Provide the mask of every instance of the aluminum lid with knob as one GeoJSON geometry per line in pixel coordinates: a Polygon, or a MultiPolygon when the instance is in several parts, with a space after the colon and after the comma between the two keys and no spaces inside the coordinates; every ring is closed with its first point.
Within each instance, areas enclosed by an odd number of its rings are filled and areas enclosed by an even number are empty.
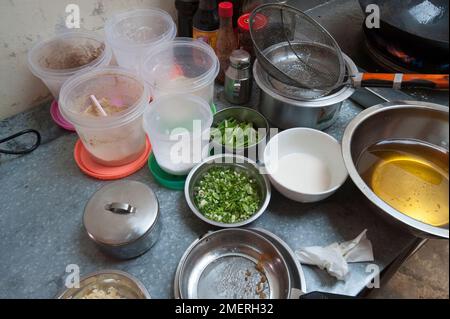
{"type": "Polygon", "coordinates": [[[83,220],[84,226],[90,238],[106,252],[118,258],[125,259],[130,259],[141,255],[148,251],[157,241],[160,233],[159,208],[158,200],[155,194],[149,187],[142,183],[134,181],[121,181],[109,184],[103,187],[94,194],[88,202],[85,208],[83,220]]]}

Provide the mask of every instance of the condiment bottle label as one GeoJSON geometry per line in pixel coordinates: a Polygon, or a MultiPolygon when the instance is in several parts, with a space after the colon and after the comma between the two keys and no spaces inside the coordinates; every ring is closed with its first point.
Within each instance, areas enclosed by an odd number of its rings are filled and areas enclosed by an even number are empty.
{"type": "Polygon", "coordinates": [[[216,49],[217,42],[218,30],[214,31],[206,31],[200,30],[194,27],[193,30],[193,38],[195,39],[202,40],[209,44],[213,49],[216,49]]]}

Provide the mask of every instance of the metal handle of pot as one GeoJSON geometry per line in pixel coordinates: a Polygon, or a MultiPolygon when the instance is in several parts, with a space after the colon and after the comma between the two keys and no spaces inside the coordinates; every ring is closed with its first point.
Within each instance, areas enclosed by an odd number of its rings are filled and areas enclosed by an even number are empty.
{"type": "Polygon", "coordinates": [[[105,208],[106,210],[115,214],[121,215],[125,215],[134,214],[137,212],[137,208],[129,204],[119,203],[112,203],[105,206],[105,208]]]}
{"type": "Polygon", "coordinates": [[[335,294],[319,292],[310,292],[312,293],[304,294],[298,298],[300,299],[307,300],[330,300],[337,299],[335,300],[354,299],[358,299],[357,297],[335,294]]]}
{"type": "Polygon", "coordinates": [[[308,300],[319,300],[340,299],[358,299],[358,298],[350,296],[335,294],[319,292],[315,292],[305,293],[301,290],[296,288],[292,288],[291,291],[290,295],[290,299],[295,300],[301,299],[308,300]]]}
{"type": "Polygon", "coordinates": [[[381,87],[392,88],[397,90],[417,88],[437,90],[449,90],[449,74],[413,74],[391,73],[361,73],[353,76],[353,84],[356,88],[363,87],[381,87]]]}

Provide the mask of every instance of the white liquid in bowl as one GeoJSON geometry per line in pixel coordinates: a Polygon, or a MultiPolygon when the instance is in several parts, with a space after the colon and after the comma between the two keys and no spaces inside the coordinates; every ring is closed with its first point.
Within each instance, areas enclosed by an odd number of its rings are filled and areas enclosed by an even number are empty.
{"type": "Polygon", "coordinates": [[[277,170],[273,176],[281,185],[295,192],[312,194],[325,192],[329,190],[331,185],[332,179],[331,173],[325,162],[319,158],[309,154],[301,153],[295,153],[284,156],[280,159],[277,170]]]}

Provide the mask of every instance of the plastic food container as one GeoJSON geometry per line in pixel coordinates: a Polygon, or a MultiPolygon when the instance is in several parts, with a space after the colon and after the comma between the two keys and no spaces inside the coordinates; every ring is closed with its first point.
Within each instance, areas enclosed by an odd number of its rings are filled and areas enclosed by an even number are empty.
{"type": "Polygon", "coordinates": [[[214,82],[219,72],[220,66],[219,61],[213,49],[208,45],[202,41],[183,38],[178,38],[172,42],[157,47],[145,58],[142,70],[142,75],[145,81],[151,86],[152,90],[156,97],[169,94],[191,94],[196,95],[207,101],[210,105],[213,103],[214,91],[214,82]]]}
{"type": "Polygon", "coordinates": [[[54,37],[48,40],[37,43],[28,53],[28,63],[31,72],[45,83],[55,99],[58,99],[61,87],[69,78],[81,72],[110,64],[112,57],[112,52],[101,37],[93,33],[85,32],[68,32],[54,37]]]}
{"type": "Polygon", "coordinates": [[[169,174],[182,176],[187,175],[192,168],[208,156],[209,149],[210,131],[213,120],[213,115],[210,107],[206,101],[196,96],[190,95],[179,94],[177,95],[168,95],[157,99],[153,102],[145,113],[144,118],[144,127],[148,134],[152,144],[153,153],[159,166],[169,174]]]}
{"type": "Polygon", "coordinates": [[[165,42],[172,41],[176,35],[176,26],[172,18],[167,12],[157,9],[140,9],[125,12],[115,15],[106,22],[105,29],[107,42],[113,49],[115,57],[119,65],[137,72],[144,57],[152,48],[165,42]]]}
{"type": "Polygon", "coordinates": [[[120,166],[133,162],[145,151],[146,143],[146,137],[142,122],[143,114],[150,98],[150,93],[143,80],[130,71],[115,67],[108,67],[95,70],[75,77],[66,82],[62,88],[59,103],[63,117],[73,124],[83,144],[94,160],[101,165],[110,166],[120,166]],[[97,113],[89,96],[94,95],[107,112],[109,116],[102,116],[97,113]]]}

